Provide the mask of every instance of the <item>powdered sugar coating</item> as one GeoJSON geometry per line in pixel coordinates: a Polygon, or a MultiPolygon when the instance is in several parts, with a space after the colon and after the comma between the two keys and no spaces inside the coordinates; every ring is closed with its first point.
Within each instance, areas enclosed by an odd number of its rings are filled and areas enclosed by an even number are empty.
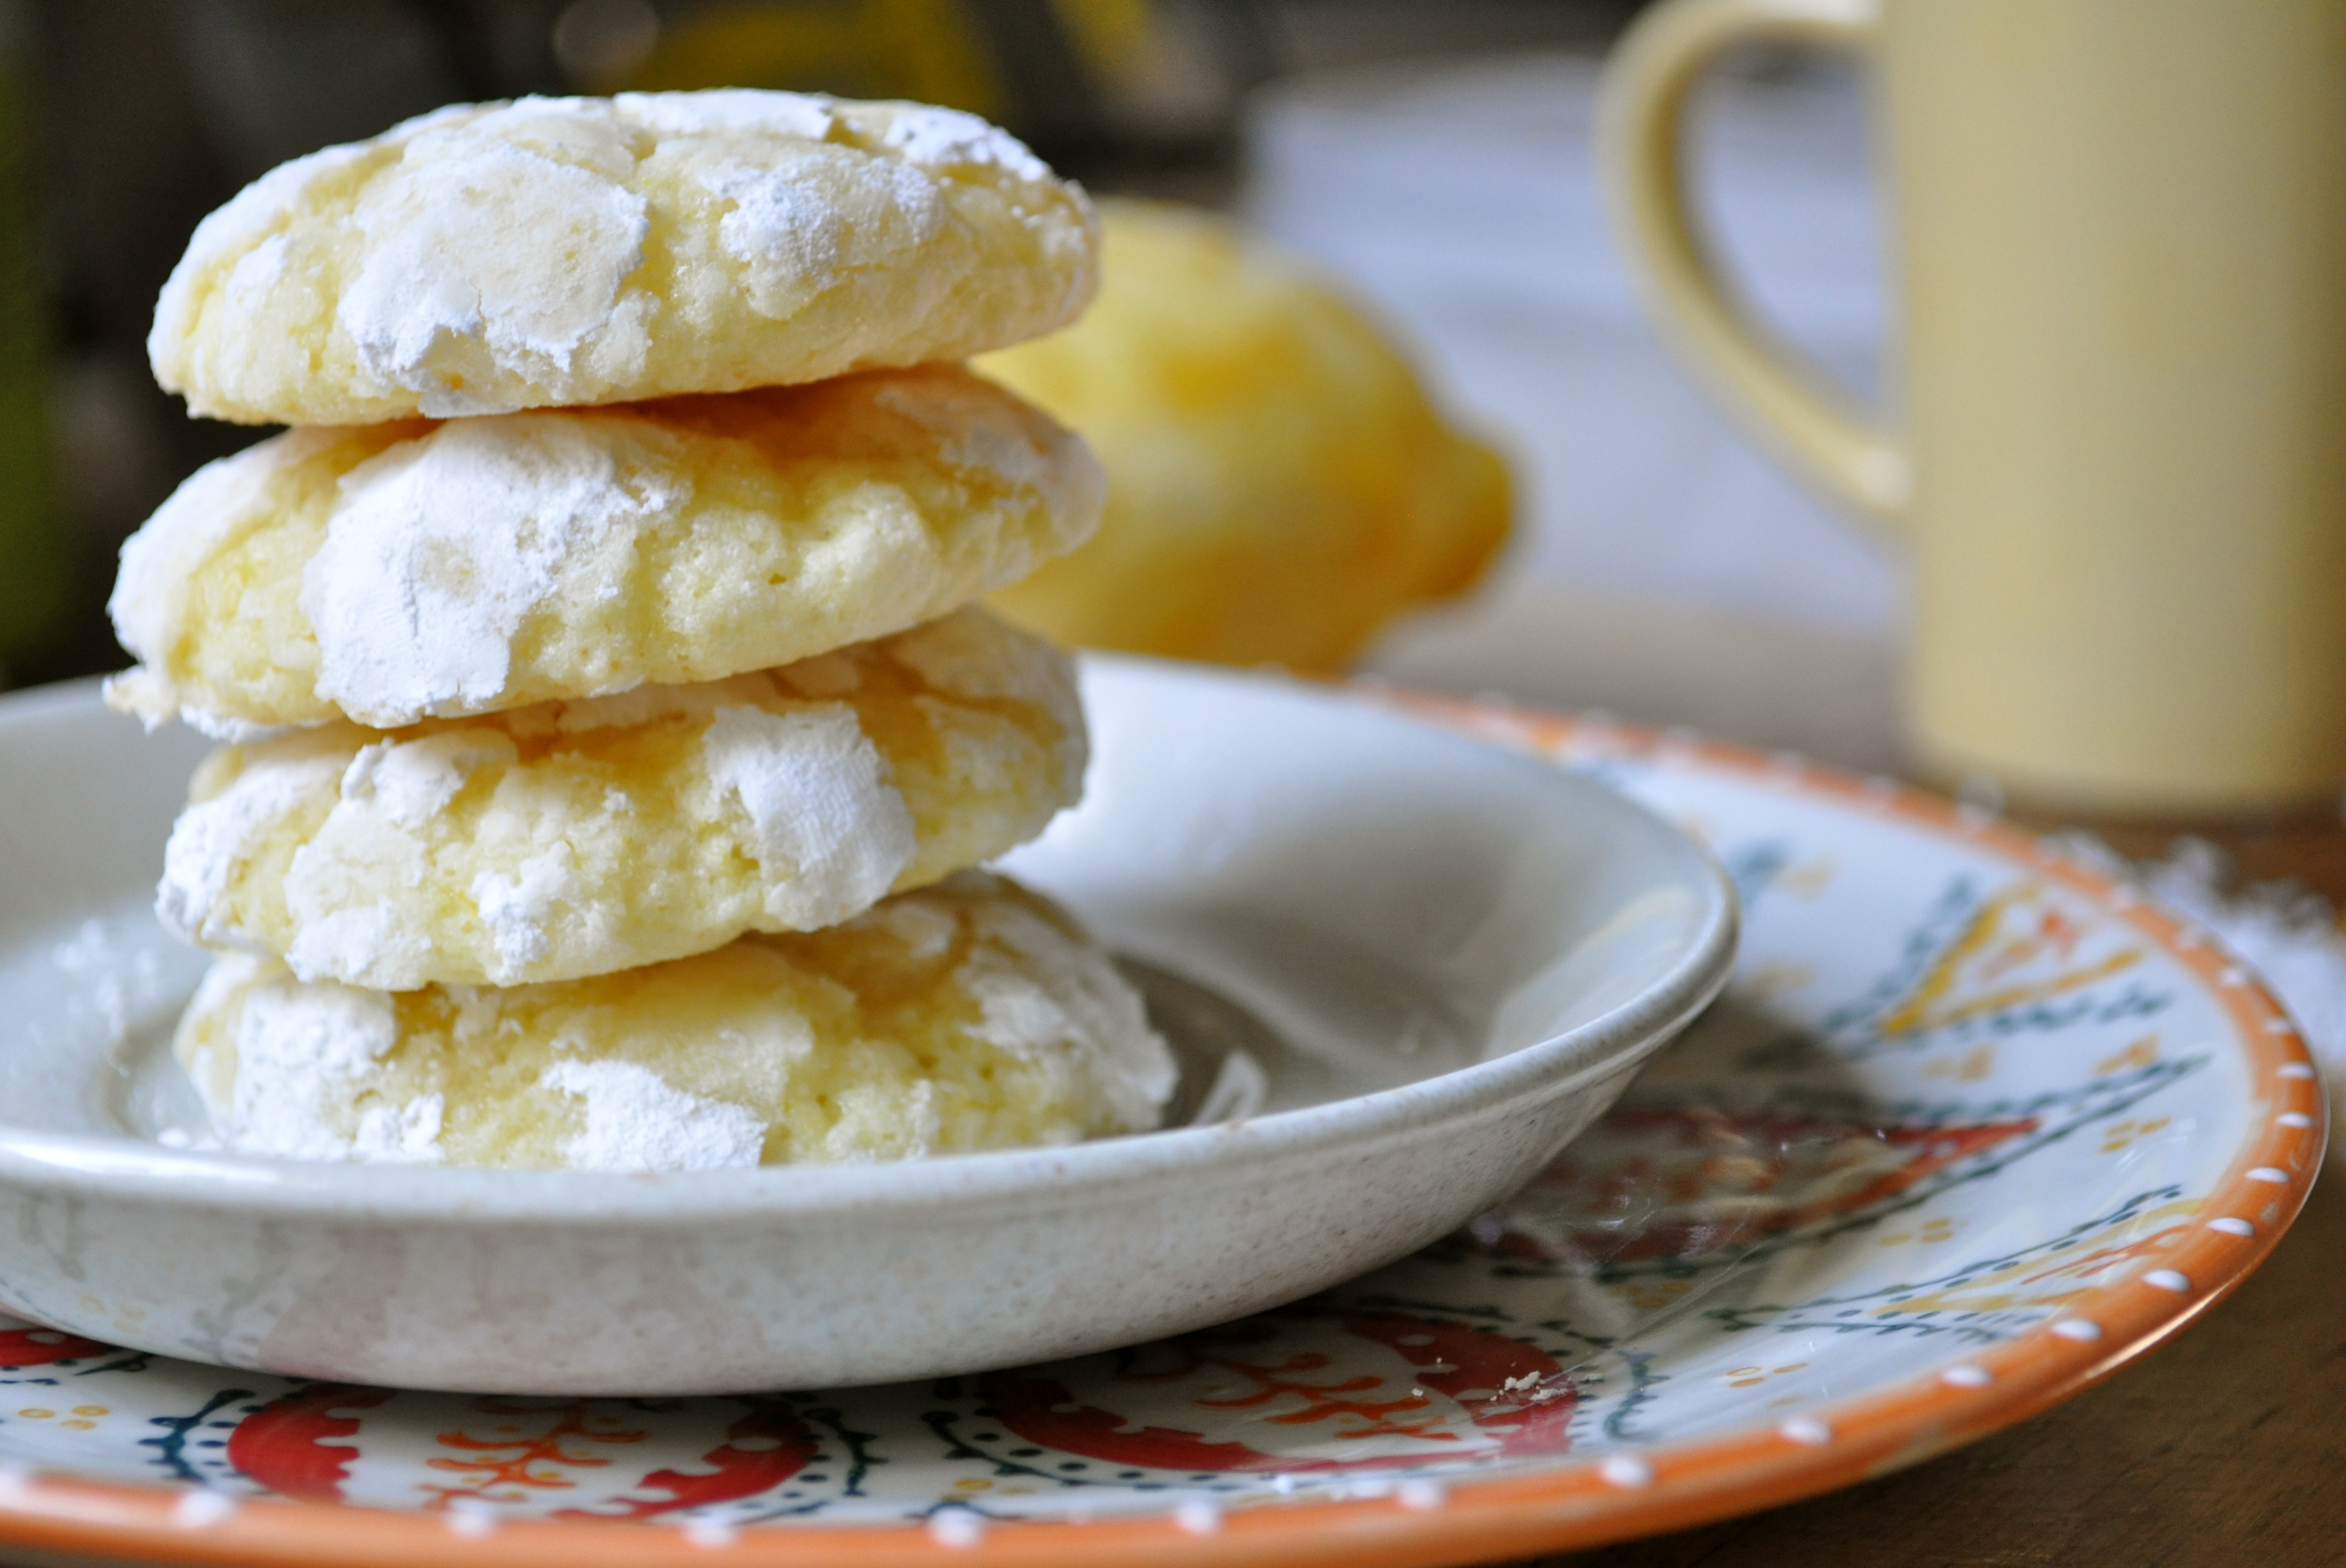
{"type": "Polygon", "coordinates": [[[539,1078],[540,1085],[583,1100],[585,1129],[563,1145],[564,1164],[570,1168],[625,1172],[687,1171],[751,1166],[760,1163],[766,1131],[762,1119],[742,1107],[675,1090],[647,1068],[625,1061],[559,1061],[539,1078]]]}
{"type": "Polygon", "coordinates": [[[505,769],[519,759],[512,740],[495,732],[461,730],[406,739],[382,739],[361,748],[342,774],[335,800],[292,856],[281,875],[281,896],[292,921],[292,939],[282,954],[298,975],[376,984],[413,972],[431,962],[433,948],[428,933],[409,917],[405,898],[432,879],[428,847],[434,825],[446,819],[458,795],[483,769],[505,769]]]}
{"type": "Polygon", "coordinates": [[[1020,179],[1038,183],[1052,178],[1049,168],[1018,140],[980,117],[963,111],[933,106],[901,106],[881,137],[882,145],[900,151],[913,164],[926,167],[999,168],[1020,179]]]}
{"type": "Polygon", "coordinates": [[[579,902],[583,890],[572,871],[569,846],[559,843],[523,860],[511,876],[487,870],[475,876],[470,889],[472,900],[496,952],[499,966],[509,972],[524,972],[545,956],[550,945],[548,930],[556,909],[579,902]]]}
{"type": "Polygon", "coordinates": [[[144,666],[111,684],[109,700],[155,724],[177,712],[210,732],[319,722],[343,713],[382,728],[638,687],[702,681],[772,667],[933,618],[1087,537],[1104,504],[1105,480],[1080,440],[997,388],[956,368],[932,368],[613,411],[515,414],[450,423],[292,432],[200,469],[127,545],[110,607],[119,636],[144,666]]]}
{"type": "Polygon", "coordinates": [[[1001,130],[956,111],[740,90],[457,106],[273,170],[203,223],[161,297],[148,350],[158,380],[199,412],[252,422],[340,423],[595,403],[813,381],[863,368],[954,360],[1055,329],[1079,312],[1094,287],[1096,236],[1084,196],[1001,130]]]}
{"type": "MultiPolygon", "coordinates": [[[[505,412],[511,408],[492,387],[507,379],[559,384],[580,372],[582,356],[592,356],[602,377],[618,381],[641,371],[651,300],[638,292],[621,301],[622,286],[643,264],[649,224],[646,199],[593,165],[632,161],[615,127],[580,118],[604,156],[583,167],[456,127],[414,138],[407,157],[368,188],[350,218],[362,239],[360,266],[337,301],[334,324],[352,344],[362,383],[413,392],[418,412],[434,418],[505,412]],[[535,246],[482,244],[480,236],[526,232],[535,246]]],[[[238,293],[241,260],[230,280],[230,303],[249,303],[238,293]]]]}
{"type": "MultiPolygon", "coordinates": [[[[979,622],[955,616],[916,627],[891,640],[892,657],[916,674],[935,694],[967,701],[1015,700],[1045,704],[1054,725],[1066,736],[1082,737],[1086,730],[1077,689],[1060,675],[1066,657],[1051,644],[1034,637],[996,637],[976,634],[979,622]]],[[[1062,786],[1071,799],[1079,796],[1088,755],[1083,747],[1069,746],[1060,750],[1062,786]]],[[[806,690],[797,676],[792,683],[806,690]]]]}
{"type": "Polygon", "coordinates": [[[166,849],[165,868],[157,893],[156,911],[163,924],[189,941],[212,945],[230,944],[235,941],[234,926],[220,918],[232,903],[233,881],[288,820],[306,814],[318,796],[343,773],[347,764],[333,748],[294,741],[281,745],[241,769],[224,788],[189,805],[176,821],[166,849]]]}
{"type": "Polygon", "coordinates": [[[1062,911],[1000,879],[968,872],[931,889],[898,895],[854,920],[816,933],[749,937],[707,954],[591,979],[502,989],[438,986],[387,995],[301,981],[266,960],[221,959],[182,1023],[177,1044],[229,1146],[298,1158],[381,1160],[439,1157],[452,1163],[640,1171],[730,1168],[762,1162],[865,1160],[1072,1140],[1155,1126],[1177,1080],[1170,1051],[1148,1028],[1137,996],[1062,911]],[[254,1102],[273,1093],[284,1105],[264,1111],[254,1102]]]}
{"type": "Polygon", "coordinates": [[[190,1005],[191,1017],[234,1005],[232,1061],[209,1050],[188,1063],[210,1101],[216,1129],[225,1145],[248,1153],[311,1160],[350,1159],[403,1164],[437,1162],[444,1101],[437,1094],[417,1095],[400,1104],[365,1094],[363,1087],[398,1042],[398,1017],[389,1000],[378,994],[335,984],[301,987],[269,982],[273,967],[247,955],[230,955],[215,963],[190,1005]]]}
{"type": "Polygon", "coordinates": [[[516,415],[494,426],[461,421],[362,463],[342,476],[323,545],[304,569],[299,605],[318,639],[317,694],[361,722],[391,727],[423,717],[477,712],[495,706],[509,688],[513,645],[525,619],[560,594],[581,597],[611,591],[627,565],[626,546],[644,527],[673,512],[689,494],[689,481],[655,472],[621,474],[614,453],[575,423],[548,415],[516,415]]]}
{"type": "Polygon", "coordinates": [[[889,764],[866,735],[855,710],[841,702],[776,712],[747,704],[719,708],[702,735],[704,766],[722,801],[744,813],[760,872],[763,911],[784,929],[809,930],[837,922],[870,906],[892,888],[918,851],[917,829],[903,795],[891,784],[889,764]]]}
{"type": "Polygon", "coordinates": [[[978,1020],[962,1026],[970,1036],[1024,1063],[1060,1062],[1075,1048],[1086,1044],[1099,1055],[1093,1067],[1111,1115],[1125,1125],[1149,1125],[1175,1087],[1176,1076],[1162,1043],[1149,1027],[1139,994],[1091,950],[1069,947],[1063,932],[1044,911],[1011,902],[985,907],[975,919],[988,940],[975,944],[954,973],[956,986],[979,1003],[978,1020]]]}
{"type": "Polygon", "coordinates": [[[852,646],[798,667],[381,732],[336,724],[213,755],[171,840],[158,906],[175,926],[203,942],[280,956],[298,976],[400,991],[433,983],[514,984],[599,973],[708,950],[749,931],[807,930],[850,918],[892,891],[921,886],[1029,839],[1079,794],[1086,746],[1066,657],[972,609],[897,637],[852,646]],[[994,672],[989,681],[947,681],[971,670],[994,672]]]}
{"type": "Polygon", "coordinates": [[[616,109],[628,117],[662,133],[678,136],[698,136],[725,133],[788,134],[815,141],[827,140],[839,122],[834,107],[838,101],[826,96],[760,89],[719,88],[686,93],[621,93],[611,99],[616,109]]]}

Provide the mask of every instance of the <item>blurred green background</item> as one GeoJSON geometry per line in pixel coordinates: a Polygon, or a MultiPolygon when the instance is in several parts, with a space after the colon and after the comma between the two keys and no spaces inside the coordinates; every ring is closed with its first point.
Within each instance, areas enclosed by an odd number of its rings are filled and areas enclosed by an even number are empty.
{"type": "Polygon", "coordinates": [[[770,87],[943,102],[996,117],[1092,188],[1225,203],[1241,177],[1239,128],[1247,95],[1277,77],[1383,60],[1534,48],[1602,49],[1637,6],[1631,0],[0,0],[0,684],[27,684],[121,667],[102,608],[119,544],[193,467],[266,433],[189,419],[148,380],[143,346],[156,294],[198,219],[269,167],[319,146],[374,134],[400,118],[449,101],[629,87],[770,87]]]}

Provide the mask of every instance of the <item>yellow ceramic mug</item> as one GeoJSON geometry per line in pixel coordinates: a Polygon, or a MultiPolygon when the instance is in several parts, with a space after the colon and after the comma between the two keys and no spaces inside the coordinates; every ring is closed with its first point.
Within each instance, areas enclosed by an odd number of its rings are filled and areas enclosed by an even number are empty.
{"type": "Polygon", "coordinates": [[[1607,72],[1599,152],[1617,227],[1655,314],[1698,372],[1829,490],[1912,541],[1915,570],[1909,713],[1919,760],[1942,775],[1984,774],[2044,804],[2123,812],[2221,812],[2314,800],[2346,783],[2346,4],[2339,0],[1665,0],[1632,28],[1607,72]],[[1688,88],[1721,49],[1759,41],[1857,49],[1877,66],[1902,283],[1903,429],[1886,429],[1839,403],[1730,301],[1687,207],[1679,148],[1688,88]]]}

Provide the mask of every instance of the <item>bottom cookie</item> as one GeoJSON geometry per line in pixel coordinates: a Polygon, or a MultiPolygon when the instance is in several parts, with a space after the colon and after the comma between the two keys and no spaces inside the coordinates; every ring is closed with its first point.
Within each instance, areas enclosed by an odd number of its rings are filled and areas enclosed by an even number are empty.
{"type": "Polygon", "coordinates": [[[883,901],[855,920],[819,932],[752,936],[696,956],[591,978],[506,988],[446,985],[392,993],[299,980],[275,961],[238,954],[219,957],[180,1023],[175,1050],[208,1104],[220,1142],[238,1152],[296,1158],[623,1171],[674,1171],[786,1163],[837,1163],[1061,1143],[1155,1127],[1177,1082],[1171,1052],[1147,1023],[1139,996],[1064,911],[1002,877],[969,871],[883,901]]]}

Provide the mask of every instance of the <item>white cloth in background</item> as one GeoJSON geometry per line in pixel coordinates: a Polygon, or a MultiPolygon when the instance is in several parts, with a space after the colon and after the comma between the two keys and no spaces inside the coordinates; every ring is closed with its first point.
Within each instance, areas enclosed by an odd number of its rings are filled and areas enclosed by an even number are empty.
{"type": "MultiPolygon", "coordinates": [[[[1511,570],[1586,591],[1724,606],[1888,637],[1898,613],[1897,576],[1891,552],[1844,522],[1738,433],[1678,367],[1644,321],[1602,222],[1588,134],[1597,62],[1580,56],[1516,56],[1463,64],[1346,73],[1288,83],[1261,97],[1250,114],[1247,215],[1283,242],[1326,263],[1395,321],[1447,393],[1513,447],[1529,501],[1511,570]]],[[[1779,329],[1842,379],[1869,391],[1878,383],[1886,311],[1861,93],[1850,75],[1818,69],[1771,81],[1728,80],[1707,92],[1696,164],[1736,269],[1779,329]]]]}

